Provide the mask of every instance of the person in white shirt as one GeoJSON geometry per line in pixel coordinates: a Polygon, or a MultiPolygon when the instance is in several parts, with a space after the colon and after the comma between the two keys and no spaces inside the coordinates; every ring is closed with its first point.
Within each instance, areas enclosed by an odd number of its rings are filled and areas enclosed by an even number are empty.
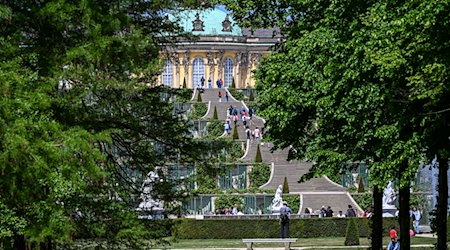
{"type": "Polygon", "coordinates": [[[345,217],[345,213],[344,215],[342,211],[339,211],[337,215],[337,217],[345,218],[343,217],[345,217]]]}
{"type": "Polygon", "coordinates": [[[254,130],[254,135],[256,140],[259,140],[260,136],[260,131],[258,127],[257,126],[254,130]]]}

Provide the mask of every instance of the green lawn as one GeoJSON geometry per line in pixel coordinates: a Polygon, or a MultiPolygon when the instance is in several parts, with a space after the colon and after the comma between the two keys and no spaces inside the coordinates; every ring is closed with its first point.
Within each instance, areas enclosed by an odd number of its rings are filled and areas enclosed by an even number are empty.
{"type": "MultiPolygon", "coordinates": [[[[175,248],[179,249],[188,248],[192,249],[205,248],[245,248],[245,244],[241,242],[243,240],[233,239],[228,240],[222,239],[197,239],[193,240],[177,240],[175,241],[171,240],[172,244],[165,247],[167,249],[175,248]]],[[[297,242],[291,245],[293,248],[300,247],[312,247],[310,249],[320,249],[314,247],[322,247],[327,246],[331,247],[335,246],[337,248],[326,248],[329,249],[346,249],[344,248],[339,248],[344,246],[345,238],[341,237],[331,237],[329,238],[299,238],[297,242]]],[[[436,239],[430,238],[415,237],[411,238],[411,245],[433,244],[436,243],[436,239]]],[[[254,245],[254,247],[284,247],[280,242],[280,244],[272,243],[259,243],[254,245]]],[[[360,238],[360,245],[364,246],[368,246],[369,242],[367,238],[360,238]]],[[[389,241],[389,238],[384,238],[384,243],[387,245],[389,241]]],[[[432,248],[414,248],[415,250],[424,249],[434,249],[432,248]]],[[[349,248],[352,249],[367,249],[365,248],[359,248],[349,248]]],[[[164,247],[160,247],[163,249],[164,247]]]]}

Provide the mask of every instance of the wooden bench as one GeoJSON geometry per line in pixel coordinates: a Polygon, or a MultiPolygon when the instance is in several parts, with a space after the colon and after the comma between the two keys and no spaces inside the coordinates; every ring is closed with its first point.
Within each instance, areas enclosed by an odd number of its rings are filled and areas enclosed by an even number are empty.
{"type": "Polygon", "coordinates": [[[247,247],[247,250],[251,250],[253,249],[252,247],[253,243],[284,243],[285,247],[286,250],[289,250],[290,248],[290,244],[296,242],[298,238],[258,238],[254,239],[242,239],[243,243],[246,243],[247,247]]]}

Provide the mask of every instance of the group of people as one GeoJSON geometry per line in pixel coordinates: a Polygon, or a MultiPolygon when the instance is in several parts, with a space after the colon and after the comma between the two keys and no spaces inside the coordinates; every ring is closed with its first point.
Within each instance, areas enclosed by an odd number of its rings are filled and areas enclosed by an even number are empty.
{"type": "MultiPolygon", "coordinates": [[[[205,83],[206,81],[204,77],[202,76],[199,83],[195,83],[199,85],[197,85],[197,89],[201,90],[202,92],[205,87],[205,83]]],[[[218,79],[216,82],[217,87],[220,88],[223,86],[223,82],[222,79],[218,79]]],[[[212,80],[210,79],[208,79],[208,88],[213,88],[212,84],[212,80]]]]}
{"type": "MultiPolygon", "coordinates": [[[[320,210],[318,212],[319,218],[330,217],[357,217],[357,213],[355,209],[351,206],[353,205],[348,205],[348,207],[345,213],[341,210],[336,214],[334,212],[331,207],[332,206],[327,206],[327,208],[324,207],[326,206],[322,206],[320,210]]],[[[305,208],[305,214],[314,214],[315,212],[310,208],[305,208]]]]}
{"type": "Polygon", "coordinates": [[[229,135],[231,134],[231,130],[232,128],[231,124],[233,123],[235,128],[239,126],[239,122],[242,122],[243,127],[245,130],[246,138],[249,140],[257,140],[261,139],[262,135],[262,127],[260,130],[260,128],[256,126],[255,129],[251,130],[249,124],[248,124],[251,120],[254,113],[253,109],[249,107],[248,111],[243,107],[242,106],[239,110],[231,105],[230,106],[227,112],[227,116],[226,120],[224,124],[224,131],[229,135]]]}
{"type": "Polygon", "coordinates": [[[238,205],[236,204],[231,208],[217,209],[216,212],[216,214],[229,215],[243,215],[243,214],[240,210],[239,212],[238,205]]]}
{"type": "MultiPolygon", "coordinates": [[[[224,95],[225,97],[225,102],[228,102],[229,100],[229,96],[227,91],[226,90],[224,95]]],[[[219,102],[222,102],[222,93],[220,90],[218,93],[218,98],[219,102]]]]}

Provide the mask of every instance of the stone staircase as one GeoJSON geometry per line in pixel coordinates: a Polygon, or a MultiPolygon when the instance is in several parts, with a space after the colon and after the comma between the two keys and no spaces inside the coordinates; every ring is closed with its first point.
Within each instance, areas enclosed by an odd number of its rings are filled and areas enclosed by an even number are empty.
{"type": "MultiPolygon", "coordinates": [[[[269,182],[260,187],[268,189],[275,189],[284,182],[284,178],[287,177],[290,193],[295,194],[299,194],[301,198],[301,204],[299,213],[303,213],[306,207],[310,208],[315,211],[320,209],[323,206],[331,206],[336,215],[340,209],[344,214],[349,204],[357,210],[362,211],[344,188],[325,177],[315,178],[299,184],[298,181],[302,175],[308,172],[312,164],[304,161],[295,160],[291,161],[287,161],[288,149],[271,151],[273,144],[254,140],[246,140],[245,128],[240,120],[237,125],[239,137],[239,141],[246,141],[247,145],[247,149],[245,154],[241,160],[248,163],[253,163],[255,159],[258,144],[260,145],[260,149],[263,161],[264,162],[273,166],[273,170],[269,182]]],[[[242,107],[249,111],[244,102],[236,100],[226,89],[205,89],[202,95],[202,101],[211,105],[205,118],[212,118],[215,106],[218,114],[218,119],[224,122],[227,116],[228,109],[231,105],[239,109],[242,107]],[[219,102],[218,94],[220,90],[222,95],[221,102],[219,102]],[[229,96],[228,103],[225,99],[225,91],[229,96]]],[[[252,131],[256,127],[262,128],[265,122],[263,118],[254,115],[252,119],[246,123],[252,131]]],[[[233,128],[235,124],[231,121],[233,128]]]]}
{"type": "MultiPolygon", "coordinates": [[[[209,119],[213,117],[214,107],[216,107],[217,112],[219,120],[225,122],[228,113],[228,109],[232,106],[239,110],[243,107],[248,113],[248,109],[243,102],[237,100],[229,93],[227,89],[204,89],[204,92],[200,95],[202,95],[202,102],[208,103],[210,108],[208,112],[204,118],[209,119]],[[228,103],[225,98],[225,93],[228,93],[229,97],[228,103]],[[220,90],[222,97],[220,103],[218,96],[220,90]]],[[[264,126],[264,122],[263,119],[253,116],[252,120],[247,121],[247,124],[252,131],[257,126],[260,128],[264,126]]],[[[237,123],[238,132],[239,140],[246,141],[245,127],[240,119],[237,123]]],[[[235,122],[231,121],[231,126],[234,130],[234,123],[235,122]]]]}

